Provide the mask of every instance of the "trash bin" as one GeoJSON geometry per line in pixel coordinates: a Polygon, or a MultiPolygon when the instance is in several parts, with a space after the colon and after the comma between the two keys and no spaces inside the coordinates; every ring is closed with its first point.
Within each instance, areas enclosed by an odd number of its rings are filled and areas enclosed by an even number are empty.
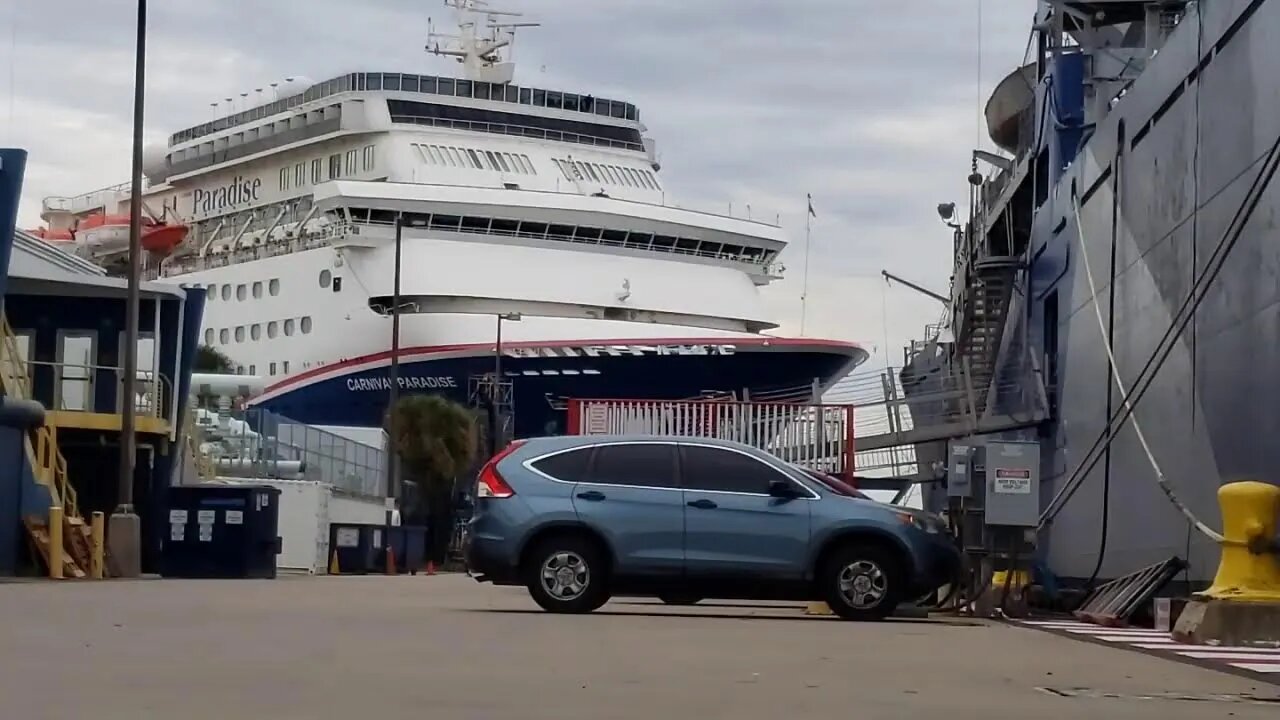
{"type": "Polygon", "coordinates": [[[329,539],[330,555],[330,572],[333,572],[335,559],[337,566],[337,574],[367,574],[371,572],[380,572],[383,552],[383,536],[385,527],[381,525],[349,523],[331,523],[329,539]]]}
{"type": "Polygon", "coordinates": [[[278,532],[279,490],[271,486],[207,484],[169,487],[167,493],[168,531],[162,538],[160,573],[162,577],[185,578],[247,578],[274,579],[277,572],[277,561],[282,545],[278,532]]]}
{"type": "MultiPolygon", "coordinates": [[[[398,574],[408,573],[415,574],[424,568],[426,563],[426,526],[392,526],[390,530],[391,546],[394,552],[396,570],[398,574]]],[[[385,551],[378,550],[373,559],[372,570],[379,573],[386,573],[385,551]]],[[[386,526],[369,526],[384,530],[386,526]]]]}

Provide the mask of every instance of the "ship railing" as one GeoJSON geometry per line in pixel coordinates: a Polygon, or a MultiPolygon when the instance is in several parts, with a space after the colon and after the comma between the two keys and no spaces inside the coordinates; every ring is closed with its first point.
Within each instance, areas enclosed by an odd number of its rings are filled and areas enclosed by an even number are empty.
{"type": "Polygon", "coordinates": [[[641,144],[582,134],[511,124],[423,117],[408,115],[391,115],[392,123],[414,124],[520,137],[589,145],[640,152],[645,152],[645,146],[641,144]]]}
{"type": "Polygon", "coordinates": [[[107,203],[118,198],[130,190],[131,184],[125,182],[74,196],[47,196],[42,199],[42,208],[44,212],[65,212],[76,214],[100,208],[106,207],[107,203]]]}

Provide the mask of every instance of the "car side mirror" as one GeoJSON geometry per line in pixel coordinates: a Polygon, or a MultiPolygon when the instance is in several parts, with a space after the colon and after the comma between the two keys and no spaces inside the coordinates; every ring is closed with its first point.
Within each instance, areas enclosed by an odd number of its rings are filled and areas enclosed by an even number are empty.
{"type": "Polygon", "coordinates": [[[792,499],[799,497],[799,493],[793,484],[785,480],[776,479],[770,481],[768,490],[770,496],[775,498],[792,499]]]}

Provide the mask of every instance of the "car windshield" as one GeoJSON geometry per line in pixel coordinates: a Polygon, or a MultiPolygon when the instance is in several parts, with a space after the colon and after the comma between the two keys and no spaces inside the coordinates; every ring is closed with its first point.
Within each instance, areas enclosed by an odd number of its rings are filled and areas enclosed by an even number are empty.
{"type": "Polygon", "coordinates": [[[871,498],[842,480],[821,472],[799,466],[794,466],[798,469],[830,491],[840,495],[870,500],[871,498]]]}

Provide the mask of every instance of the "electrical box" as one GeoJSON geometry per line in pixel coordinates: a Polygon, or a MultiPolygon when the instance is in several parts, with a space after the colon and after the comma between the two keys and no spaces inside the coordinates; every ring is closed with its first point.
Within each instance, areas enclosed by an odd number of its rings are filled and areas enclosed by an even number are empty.
{"type": "Polygon", "coordinates": [[[985,442],[985,524],[991,526],[1036,527],[1039,521],[1040,505],[1039,491],[1040,447],[1039,442],[996,441],[985,442]]]}
{"type": "Polygon", "coordinates": [[[975,454],[975,447],[971,444],[964,442],[954,442],[950,444],[947,471],[947,497],[973,497],[972,486],[974,472],[973,461],[975,454]]]}

